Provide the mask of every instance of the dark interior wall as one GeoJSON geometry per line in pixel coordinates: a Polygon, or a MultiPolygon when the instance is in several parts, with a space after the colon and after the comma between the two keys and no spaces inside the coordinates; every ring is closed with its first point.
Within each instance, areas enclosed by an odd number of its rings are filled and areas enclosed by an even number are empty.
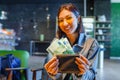
{"type": "MultiPolygon", "coordinates": [[[[39,40],[40,36],[40,34],[44,34],[45,36],[45,41],[52,41],[52,39],[53,39],[55,35],[56,25],[56,18],[58,7],[63,3],[56,3],[58,4],[50,3],[43,3],[45,4],[41,3],[43,4],[1,4],[0,7],[0,11],[2,11],[2,10],[7,12],[9,14],[7,15],[8,19],[6,20],[0,20],[0,24],[1,23],[3,24],[3,28],[5,28],[14,29],[16,33],[16,42],[18,43],[18,46],[16,46],[16,49],[20,49],[27,50],[29,51],[30,43],[31,40],[39,40]],[[50,15],[50,18],[48,22],[47,17],[47,16],[50,15]],[[17,39],[21,39],[19,40],[17,40],[17,39]]],[[[81,14],[83,14],[83,4],[79,3],[73,3],[77,6],[80,6],[78,7],[81,11],[81,14]]]]}
{"type": "Polygon", "coordinates": [[[94,0],[94,16],[96,16],[105,15],[105,16],[107,20],[111,20],[111,5],[110,1],[112,0],[94,0]]]}
{"type": "Polygon", "coordinates": [[[87,14],[85,15],[89,16],[93,16],[94,14],[94,2],[96,1],[92,0],[85,0],[87,1],[86,5],[87,5],[86,9],[87,7],[87,14]]]}
{"type": "MultiPolygon", "coordinates": [[[[8,15],[8,19],[6,20],[2,20],[0,21],[3,25],[3,29],[4,28],[14,29],[16,33],[17,38],[19,38],[22,40],[17,40],[18,46],[16,46],[16,49],[22,49],[29,50],[29,42],[32,40],[39,40],[39,36],[40,34],[44,34],[45,36],[45,40],[47,41],[51,41],[55,34],[55,17],[56,13],[51,13],[53,12],[51,11],[56,12],[52,7],[53,7],[52,4],[23,4],[8,4],[10,5],[2,4],[4,5],[0,5],[0,10],[7,11],[8,15]],[[50,14],[49,27],[47,27],[47,24],[48,22],[46,18],[47,18],[48,14],[50,14]],[[49,10],[46,10],[47,7],[49,7],[49,10]]],[[[55,4],[54,6],[56,6],[55,4]]]]}
{"type": "MultiPolygon", "coordinates": [[[[1,9],[1,11],[4,10],[2,11],[7,11],[8,13],[8,19],[6,20],[1,20],[2,24],[4,25],[3,28],[14,28],[17,33],[15,34],[19,37],[21,37],[22,41],[26,41],[27,39],[27,41],[31,39],[37,39],[39,38],[39,34],[43,34],[47,35],[47,34],[43,32],[47,31],[45,32],[51,32],[52,35],[55,31],[56,30],[52,27],[55,27],[55,15],[57,14],[51,13],[52,12],[46,10],[46,8],[50,6],[51,7],[53,7],[52,4],[49,4],[49,6],[46,4],[42,4],[38,5],[34,4],[15,4],[17,5],[11,4],[13,5],[0,5],[1,9]],[[47,27],[47,19],[46,19],[48,15],[48,14],[52,15],[50,17],[49,25],[50,24],[48,28],[47,27]],[[30,34],[32,35],[27,35],[30,34]],[[34,27],[35,26],[37,27],[34,27]],[[35,37],[32,37],[33,36],[35,37]]],[[[50,40],[50,37],[47,37],[46,40],[50,40]]],[[[51,9],[50,10],[54,12],[56,12],[51,9]]]]}
{"type": "Polygon", "coordinates": [[[28,4],[32,4],[30,3],[34,4],[38,4],[51,3],[57,4],[60,3],[70,3],[68,2],[75,3],[81,3],[85,0],[1,0],[1,4],[25,4],[23,3],[28,4]]]}
{"type": "MultiPolygon", "coordinates": [[[[3,28],[8,28],[15,29],[16,35],[18,39],[18,37],[22,40],[16,40],[16,42],[20,45],[16,46],[16,49],[20,49],[27,50],[29,51],[30,43],[31,40],[39,40],[40,33],[45,35],[45,41],[50,41],[54,38],[55,34],[56,20],[57,11],[59,7],[62,3],[69,3],[69,2],[73,3],[79,8],[81,16],[85,15],[84,14],[84,0],[50,0],[9,0],[11,1],[6,0],[2,0],[0,4],[0,11],[4,10],[8,12],[8,19],[6,20],[0,20],[0,24],[1,22],[3,24],[3,28]],[[48,24],[47,17],[50,13],[49,27],[47,27],[48,24]]],[[[87,16],[96,16],[102,14],[106,14],[108,19],[110,19],[110,5],[108,6],[104,9],[105,6],[100,6],[102,3],[102,5],[104,4],[105,5],[111,1],[105,0],[105,2],[100,0],[101,1],[93,0],[87,0],[87,16]],[[99,3],[99,5],[97,4],[95,3],[99,3]],[[107,11],[106,13],[106,9],[108,9],[107,11]],[[90,8],[93,7],[93,9],[90,8]]]]}

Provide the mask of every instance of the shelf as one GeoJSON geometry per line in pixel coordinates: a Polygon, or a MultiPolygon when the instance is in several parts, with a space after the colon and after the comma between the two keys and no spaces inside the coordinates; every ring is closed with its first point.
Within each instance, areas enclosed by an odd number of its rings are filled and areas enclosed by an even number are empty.
{"type": "Polygon", "coordinates": [[[104,34],[95,33],[95,35],[102,36],[107,36],[112,34],[109,33],[102,33],[104,34]]]}
{"type": "Polygon", "coordinates": [[[94,27],[97,29],[106,29],[110,30],[112,28],[108,27],[94,27]]]}
{"type": "Polygon", "coordinates": [[[96,41],[103,42],[108,42],[112,40],[104,40],[100,39],[102,40],[98,40],[96,41]]]}
{"type": "Polygon", "coordinates": [[[96,21],[96,23],[111,23],[111,21],[96,21]]]}
{"type": "Polygon", "coordinates": [[[98,42],[100,44],[104,45],[105,51],[106,54],[103,55],[109,54],[111,47],[111,21],[101,22],[97,21],[95,22],[94,31],[94,36],[98,42]]]}
{"type": "Polygon", "coordinates": [[[104,48],[111,48],[111,46],[104,46],[104,48]]]}

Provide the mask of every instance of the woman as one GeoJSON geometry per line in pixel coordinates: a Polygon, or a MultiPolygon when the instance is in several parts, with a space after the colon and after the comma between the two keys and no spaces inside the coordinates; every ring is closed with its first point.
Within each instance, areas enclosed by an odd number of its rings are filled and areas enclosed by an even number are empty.
{"type": "MultiPolygon", "coordinates": [[[[82,22],[82,20],[78,10],[77,9],[73,4],[69,3],[68,4],[64,4],[59,8],[58,15],[58,31],[56,37],[57,38],[67,37],[67,38],[69,41],[71,45],[72,46],[75,53],[80,53],[82,51],[81,48],[84,49],[86,41],[87,41],[87,37],[86,37],[82,22]],[[80,49],[75,49],[78,48],[80,49]]],[[[95,74],[97,65],[96,61],[97,63],[97,55],[99,48],[98,44],[96,40],[95,39],[93,43],[92,44],[92,45],[86,55],[84,52],[84,50],[80,56],[81,57],[76,57],[75,62],[77,65],[79,70],[79,74],[72,74],[73,76],[73,80],[79,79],[80,80],[94,80],[95,78],[95,74]]],[[[46,66],[44,66],[47,72],[51,78],[56,80],[58,75],[63,75],[60,73],[58,73],[58,69],[59,61],[56,57],[51,57],[53,58],[49,60],[45,65],[46,66]]],[[[62,77],[62,80],[70,80],[68,76],[68,75],[62,77]]],[[[88,42],[87,44],[89,45],[88,42]]]]}

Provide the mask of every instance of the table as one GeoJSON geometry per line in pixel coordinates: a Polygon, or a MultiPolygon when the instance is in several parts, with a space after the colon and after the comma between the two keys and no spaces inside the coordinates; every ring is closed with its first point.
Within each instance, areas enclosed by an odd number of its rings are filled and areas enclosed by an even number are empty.
{"type": "MultiPolygon", "coordinates": [[[[32,74],[31,69],[34,69],[43,68],[45,63],[46,56],[30,56],[28,63],[29,68],[28,71],[28,80],[32,80],[33,72],[32,74]]],[[[42,71],[38,71],[36,76],[37,80],[40,80],[41,79],[42,71]]]]}

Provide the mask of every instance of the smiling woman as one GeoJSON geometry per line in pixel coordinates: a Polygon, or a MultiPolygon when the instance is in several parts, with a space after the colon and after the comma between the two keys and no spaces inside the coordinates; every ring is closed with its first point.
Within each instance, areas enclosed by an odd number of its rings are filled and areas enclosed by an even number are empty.
{"type": "MultiPolygon", "coordinates": [[[[92,38],[87,38],[87,37],[84,30],[82,20],[78,10],[75,6],[76,5],[70,4],[72,3],[69,3],[61,5],[58,11],[58,29],[56,34],[56,38],[60,39],[62,38],[66,38],[70,41],[69,42],[73,48],[75,54],[79,54],[79,56],[73,58],[75,59],[74,62],[76,66],[79,69],[75,69],[77,70],[77,74],[73,72],[73,73],[64,72],[65,74],[65,76],[60,79],[58,79],[62,76],[62,72],[59,72],[61,64],[60,65],[61,58],[60,60],[57,56],[51,57],[52,59],[49,60],[44,66],[47,72],[52,79],[62,80],[71,80],[72,77],[73,79],[74,80],[78,79],[87,80],[94,80],[95,78],[95,74],[97,65],[96,60],[97,62],[97,54],[99,51],[99,46],[96,40],[92,38]],[[58,75],[60,77],[57,79],[58,75]]],[[[48,56],[49,59],[51,55],[50,53],[48,56]]],[[[67,62],[66,60],[65,63],[67,62]]]]}

